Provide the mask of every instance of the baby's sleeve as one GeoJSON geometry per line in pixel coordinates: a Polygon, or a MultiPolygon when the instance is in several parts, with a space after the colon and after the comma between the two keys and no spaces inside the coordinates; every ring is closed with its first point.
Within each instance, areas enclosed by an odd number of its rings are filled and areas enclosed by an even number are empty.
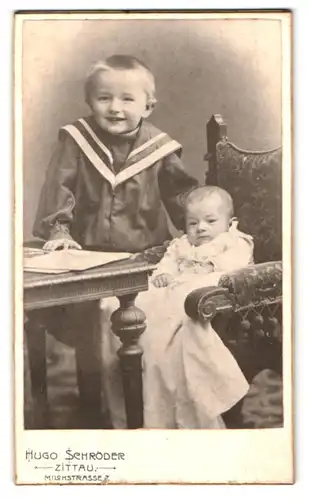
{"type": "Polygon", "coordinates": [[[232,244],[226,250],[211,258],[210,261],[214,267],[214,271],[230,271],[238,269],[245,267],[254,263],[253,256],[253,251],[254,247],[253,242],[253,238],[248,235],[244,235],[236,238],[232,244]]]}
{"type": "Polygon", "coordinates": [[[74,193],[77,176],[78,160],[79,151],[75,142],[66,132],[62,131],[59,135],[59,140],[47,170],[45,182],[42,188],[33,230],[33,234],[44,239],[55,238],[70,238],[70,226],[73,220],[75,205],[75,198],[74,193]]]}
{"type": "Polygon", "coordinates": [[[152,276],[154,278],[159,275],[164,274],[168,274],[174,277],[176,277],[178,273],[178,243],[179,239],[175,238],[170,244],[167,249],[163,257],[159,263],[157,267],[152,276]]]}

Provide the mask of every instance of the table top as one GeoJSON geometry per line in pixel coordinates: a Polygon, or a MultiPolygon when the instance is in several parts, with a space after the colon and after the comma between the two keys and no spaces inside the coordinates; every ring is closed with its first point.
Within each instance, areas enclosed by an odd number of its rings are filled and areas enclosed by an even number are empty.
{"type": "Polygon", "coordinates": [[[106,265],[86,270],[87,271],[69,272],[58,274],[53,274],[37,273],[26,271],[24,273],[24,289],[29,289],[33,288],[63,284],[68,283],[89,282],[93,280],[136,274],[149,273],[154,270],[156,266],[145,261],[126,259],[126,260],[114,262],[106,265]]]}

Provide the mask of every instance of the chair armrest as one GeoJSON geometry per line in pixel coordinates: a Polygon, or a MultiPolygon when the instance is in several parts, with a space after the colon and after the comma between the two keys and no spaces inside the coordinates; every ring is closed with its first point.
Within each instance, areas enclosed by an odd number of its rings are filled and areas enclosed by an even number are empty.
{"type": "Polygon", "coordinates": [[[212,286],[196,289],[187,296],[184,305],[186,314],[195,321],[211,321],[215,330],[223,342],[231,351],[249,382],[262,370],[267,369],[273,370],[280,374],[282,370],[282,263],[275,261],[251,266],[223,275],[219,281],[218,286],[212,286]]]}
{"type": "Polygon", "coordinates": [[[253,265],[229,273],[221,277],[217,286],[206,287],[195,290],[188,295],[184,305],[186,314],[192,319],[201,321],[212,320],[218,313],[235,312],[241,313],[251,309],[262,309],[282,302],[282,263],[279,261],[253,265]]]}
{"type": "Polygon", "coordinates": [[[186,298],[184,306],[186,314],[192,319],[201,321],[212,320],[219,311],[234,311],[234,306],[233,299],[230,295],[227,289],[219,286],[209,286],[207,287],[199,288],[190,293],[186,298]]]}

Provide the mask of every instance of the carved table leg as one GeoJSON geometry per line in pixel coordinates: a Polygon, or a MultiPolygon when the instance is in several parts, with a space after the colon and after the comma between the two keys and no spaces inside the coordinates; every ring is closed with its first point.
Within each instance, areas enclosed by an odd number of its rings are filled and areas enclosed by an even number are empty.
{"type": "Polygon", "coordinates": [[[33,410],[33,414],[34,420],[33,425],[35,429],[45,429],[50,428],[47,389],[46,358],[46,327],[40,312],[34,311],[27,313],[27,320],[24,326],[25,330],[28,352],[31,386],[33,410]]]}
{"type": "Polygon", "coordinates": [[[121,367],[123,382],[123,386],[128,428],[133,429],[143,427],[143,404],[142,381],[142,371],[141,362],[142,350],[138,343],[139,338],[146,328],[146,317],[144,312],[134,305],[137,293],[119,297],[120,307],[112,314],[111,319],[113,331],[120,339],[123,345],[118,352],[121,367]]]}
{"type": "Polygon", "coordinates": [[[79,390],[82,415],[84,423],[81,426],[90,429],[103,428],[103,421],[101,409],[101,362],[100,335],[99,302],[95,301],[85,304],[79,305],[76,311],[76,316],[75,320],[77,337],[76,346],[76,359],[77,379],[79,390]]]}

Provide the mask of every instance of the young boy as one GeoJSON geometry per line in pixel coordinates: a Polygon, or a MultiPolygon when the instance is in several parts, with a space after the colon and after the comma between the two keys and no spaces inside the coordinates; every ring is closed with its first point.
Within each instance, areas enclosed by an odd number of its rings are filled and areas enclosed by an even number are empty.
{"type": "Polygon", "coordinates": [[[48,170],[45,184],[42,191],[34,227],[34,235],[46,239],[45,249],[54,250],[60,247],[83,248],[106,251],[139,252],[162,243],[170,237],[164,206],[177,230],[184,228],[183,194],[197,186],[197,181],[187,174],[179,158],[181,145],[146,121],[153,111],[156,102],[154,77],[150,70],[140,61],[134,57],[123,55],[114,55],[94,65],[87,76],[85,87],[85,97],[91,111],[90,115],[60,129],[58,146],[48,170]]]}
{"type": "MultiPolygon", "coordinates": [[[[222,273],[253,264],[253,241],[251,236],[237,230],[237,222],[233,215],[233,201],[225,190],[215,186],[204,186],[190,192],[186,200],[186,234],[172,241],[152,278],[153,287],[138,296],[136,303],[147,315],[147,328],[140,339],[143,353],[144,426],[148,428],[216,428],[224,426],[220,415],[237,403],[246,393],[249,387],[235,360],[207,321],[204,325],[186,318],[184,311],[184,300],[193,289],[217,284],[222,273]]],[[[109,326],[110,314],[116,305],[114,299],[106,301],[104,310],[106,325],[103,332],[102,354],[105,389],[114,427],[126,427],[119,367],[117,363],[117,350],[120,346],[119,341],[111,332],[109,326]]]]}

